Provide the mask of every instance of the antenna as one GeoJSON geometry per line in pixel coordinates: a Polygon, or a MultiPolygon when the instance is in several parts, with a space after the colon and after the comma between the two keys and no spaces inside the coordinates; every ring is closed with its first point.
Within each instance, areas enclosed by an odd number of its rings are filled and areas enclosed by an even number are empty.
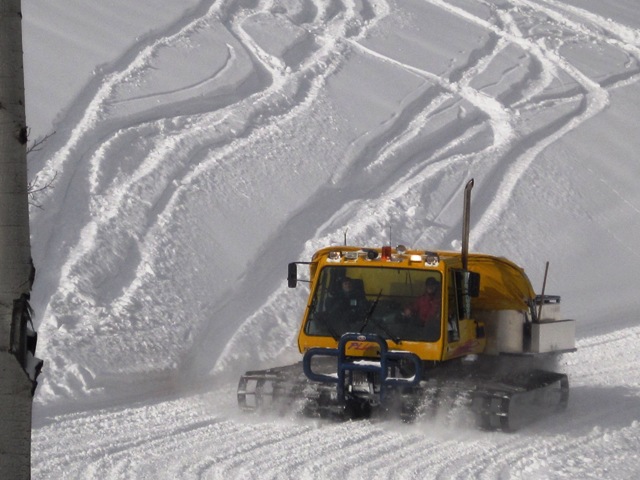
{"type": "Polygon", "coordinates": [[[540,303],[538,308],[537,317],[538,321],[542,320],[541,319],[541,315],[543,304],[544,304],[545,292],[547,280],[549,265],[549,261],[546,261],[544,276],[542,289],[540,299],[540,303]]]}
{"type": "Polygon", "coordinates": [[[347,227],[344,232],[344,246],[347,246],[347,237],[348,227],[347,227]]]}

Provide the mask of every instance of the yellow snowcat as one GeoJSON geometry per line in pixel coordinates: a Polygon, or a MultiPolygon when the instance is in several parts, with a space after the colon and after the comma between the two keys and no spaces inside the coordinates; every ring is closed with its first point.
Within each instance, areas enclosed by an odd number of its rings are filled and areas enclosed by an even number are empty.
{"type": "Polygon", "coordinates": [[[481,429],[513,431],[525,424],[566,407],[569,391],[567,375],[548,370],[558,354],[575,351],[575,321],[559,317],[560,297],[535,293],[523,269],[504,258],[468,252],[470,192],[474,182],[470,180],[465,190],[462,252],[413,250],[402,247],[365,248],[352,246],[332,246],[317,251],[310,262],[289,263],[288,280],[289,288],[298,285],[298,264],[309,265],[310,293],[298,337],[298,347],[304,358],[298,364],[244,373],[240,379],[237,394],[239,406],[244,410],[299,411],[307,415],[329,418],[356,418],[392,414],[409,421],[444,408],[463,408],[481,429]]]}

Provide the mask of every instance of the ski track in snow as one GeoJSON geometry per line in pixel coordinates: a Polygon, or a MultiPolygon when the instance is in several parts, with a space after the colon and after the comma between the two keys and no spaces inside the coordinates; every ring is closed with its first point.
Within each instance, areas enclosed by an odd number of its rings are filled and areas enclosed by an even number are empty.
{"type": "Polygon", "coordinates": [[[640,336],[640,328],[623,331],[579,341],[578,352],[565,358],[564,362],[571,372],[572,392],[568,410],[514,434],[491,433],[468,430],[445,419],[423,420],[413,425],[363,421],[338,424],[294,418],[259,418],[234,412],[233,390],[184,397],[56,416],[35,428],[33,478],[333,478],[337,476],[357,479],[378,476],[393,479],[426,478],[633,478],[640,467],[636,452],[640,430],[640,390],[633,380],[640,374],[640,355],[635,346],[640,336]],[[620,359],[628,369],[613,372],[606,368],[612,351],[623,353],[620,359]],[[606,407],[600,404],[603,397],[607,398],[606,407]],[[54,443],[50,435],[59,436],[54,443]],[[621,424],[621,408],[625,413],[621,424]]]}
{"type": "MultiPolygon", "coordinates": [[[[70,295],[75,298],[73,316],[104,319],[104,328],[112,328],[114,315],[129,323],[127,310],[139,299],[139,288],[158,273],[154,268],[156,253],[166,247],[162,243],[181,211],[181,200],[207,172],[215,171],[222,162],[255,142],[255,138],[276,127],[275,122],[293,114],[300,115],[307,108],[324,77],[331,74],[342,47],[333,43],[346,35],[347,24],[357,15],[356,5],[346,2],[341,15],[321,23],[327,33],[316,35],[317,48],[294,71],[255,44],[245,31],[244,24],[258,13],[252,10],[236,9],[233,4],[215,3],[204,17],[197,18],[174,34],[157,40],[124,65],[118,65],[113,73],[107,75],[66,144],[58,150],[49,163],[50,178],[62,171],[71,175],[58,175],[57,188],[51,193],[55,198],[42,200],[65,208],[67,189],[87,188],[88,204],[67,206],[87,220],[82,232],[51,228],[46,254],[60,258],[61,265],[53,265],[63,282],[52,295],[47,314],[66,320],[66,311],[54,308],[59,303],[64,305],[70,295]],[[249,79],[267,76],[271,79],[257,90],[227,107],[186,117],[164,118],[123,128],[118,125],[115,131],[109,110],[121,104],[117,99],[119,86],[140,83],[153,67],[153,62],[165,46],[187,44],[198,31],[221,21],[229,24],[229,29],[246,52],[237,69],[250,69],[232,85],[236,90],[249,79]],[[127,162],[141,155],[135,151],[119,166],[105,166],[113,145],[119,146],[138,137],[145,138],[151,145],[139,164],[131,169],[127,162]],[[107,291],[123,291],[119,298],[95,299],[96,289],[121,279],[131,279],[131,284],[119,286],[113,285],[107,291]],[[88,160],[89,167],[79,163],[80,158],[88,160]],[[62,246],[64,255],[53,255],[62,246]],[[97,260],[105,268],[93,268],[97,260]],[[145,245],[145,250],[136,251],[138,245],[145,245]],[[103,177],[110,172],[115,172],[110,179],[103,177]]],[[[318,4],[315,11],[319,22],[330,5],[318,4]]],[[[188,305],[175,311],[190,311],[188,305]]],[[[258,4],[267,11],[270,4],[258,4]]],[[[163,100],[171,104],[172,94],[163,100]]],[[[357,37],[357,30],[351,29],[351,35],[357,37]]],[[[135,120],[137,112],[127,114],[135,120]]]]}
{"type": "MultiPolygon", "coordinates": [[[[411,426],[353,422],[337,425],[287,419],[256,419],[235,413],[234,390],[223,374],[289,354],[299,310],[303,300],[281,286],[248,306],[239,291],[257,292],[261,284],[275,283],[293,252],[305,260],[317,247],[340,241],[347,227],[351,243],[375,243],[386,229],[417,244],[452,246],[459,236],[458,193],[468,178],[475,175],[481,212],[474,212],[473,243],[477,243],[499,223],[513,194],[543,150],[608,107],[610,90],[639,81],[640,37],[638,31],[582,9],[551,0],[461,1],[428,0],[424,3],[483,33],[483,40],[462,63],[436,73],[378,49],[372,39],[394,16],[395,4],[382,1],[273,1],[204,3],[197,16],[167,29],[167,34],[137,46],[112,65],[78,110],[84,112],[59,142],[39,178],[56,178],[56,188],[43,192],[42,204],[56,205],[34,213],[39,236],[46,239],[36,261],[49,257],[50,276],[60,280],[38,294],[46,320],[40,331],[50,355],[42,402],[55,413],[35,423],[33,478],[249,478],[258,471],[261,478],[540,478],[633,478],[638,471],[639,391],[628,379],[638,378],[637,329],[580,340],[579,352],[564,359],[574,391],[566,417],[549,419],[514,435],[473,432],[435,420],[411,426]],[[246,161],[256,148],[316,113],[320,124],[338,113],[327,105],[323,90],[354,59],[383,63],[415,85],[378,126],[346,138],[320,182],[290,191],[281,211],[253,215],[251,223],[270,213],[278,220],[264,226],[265,238],[243,239],[229,249],[228,283],[219,284],[196,268],[216,255],[196,249],[181,254],[179,242],[191,242],[180,227],[213,200],[241,215],[251,187],[242,182],[243,172],[263,166],[246,161]],[[627,68],[609,77],[574,66],[567,46],[574,41],[600,45],[625,57],[627,68]],[[221,45],[219,56],[202,63],[189,85],[177,85],[165,78],[158,90],[144,90],[163,65],[199,53],[199,42],[221,45]],[[145,396],[168,390],[180,375],[199,375],[195,370],[212,369],[219,391],[156,402],[145,396]],[[99,409],[91,401],[107,393],[126,399],[137,378],[149,385],[134,406],[99,409]],[[315,231],[302,230],[297,245],[282,242],[286,232],[298,231],[302,217],[318,219],[315,231]],[[109,353],[125,344],[139,353],[140,365],[129,365],[109,353]],[[163,327],[158,301],[174,302],[175,319],[163,327]],[[187,284],[194,275],[204,286],[171,292],[173,274],[187,284]],[[54,415],[68,399],[85,404],[84,411],[54,415]],[[64,215],[81,218],[82,230],[65,229],[64,215]],[[77,365],[69,365],[64,351],[81,351],[77,365]],[[609,351],[622,352],[624,363],[604,358],[609,351]],[[218,353],[206,348],[218,337],[224,337],[218,353]],[[172,273],[190,253],[193,263],[172,273]],[[627,411],[625,424],[617,424],[620,409],[627,411]],[[111,372],[105,378],[95,377],[100,370],[111,372]],[[233,188],[217,180],[232,178],[233,188]],[[285,28],[286,40],[273,34],[285,28]],[[239,326],[238,309],[247,319],[239,326]],[[236,200],[223,203],[224,192],[236,200]]],[[[304,181],[284,171],[296,170],[284,162],[273,169],[291,183],[304,181]]]]}
{"type": "MultiPolygon", "coordinates": [[[[454,207],[454,223],[442,225],[440,215],[455,202],[471,171],[476,177],[480,200],[473,200],[487,208],[475,213],[471,244],[479,243],[487,232],[496,227],[509,203],[509,199],[535,158],[547,147],[604,109],[608,103],[608,91],[561,56],[559,50],[567,40],[529,38],[520,30],[515,15],[545,15],[553,25],[549,29],[557,28],[565,36],[581,36],[588,30],[590,41],[608,42],[610,37],[600,32],[599,23],[592,29],[555,13],[553,17],[547,17],[548,5],[559,6],[547,1],[543,7],[534,2],[511,2],[499,8],[488,2],[478,2],[490,8],[490,20],[480,18],[450,3],[439,0],[427,0],[432,4],[483,28],[499,39],[479,48],[476,61],[451,74],[457,81],[452,81],[398,61],[356,44],[354,48],[424,78],[439,90],[422,111],[414,112],[415,106],[411,103],[404,107],[417,121],[402,119],[402,112],[394,116],[395,125],[385,125],[353,153],[347,154],[353,169],[382,170],[381,175],[366,180],[374,185],[369,198],[350,198],[348,183],[354,180],[350,170],[343,171],[344,186],[338,178],[330,195],[339,195],[340,210],[320,226],[306,246],[300,258],[309,258],[317,247],[336,242],[347,228],[352,243],[368,244],[377,241],[380,232],[390,229],[401,234],[414,225],[413,213],[422,193],[443,188],[438,183],[445,173],[457,180],[439,211],[431,212],[434,221],[417,237],[412,236],[413,244],[453,245],[461,230],[457,202],[454,207]],[[526,95],[508,106],[470,86],[508,45],[518,47],[541,71],[525,69],[526,95]],[[457,135],[438,148],[419,138],[428,138],[429,122],[439,124],[436,117],[451,109],[446,106],[452,98],[456,105],[463,100],[474,106],[493,132],[493,139],[475,148],[478,127],[475,121],[444,124],[457,135]],[[561,86],[560,91],[546,92],[551,82],[562,74],[573,81],[572,88],[561,86]],[[539,118],[546,119],[533,130],[529,125],[539,118]],[[380,137],[390,139],[381,144],[380,137]],[[393,164],[385,169],[384,162],[393,164]],[[469,153],[460,153],[467,147],[469,153]]],[[[265,308],[257,311],[243,326],[227,346],[216,370],[227,369],[229,362],[237,362],[240,349],[260,350],[260,344],[254,345],[247,333],[272,316],[271,309],[288,302],[283,297],[292,295],[283,287],[271,296],[265,308]]],[[[638,80],[638,63],[634,68],[607,88],[638,80]]],[[[639,58],[632,47],[626,46],[624,50],[637,62],[639,58]]],[[[295,325],[284,323],[275,328],[295,329],[295,325]]],[[[312,197],[309,215],[316,206],[312,197]]],[[[304,207],[298,215],[305,215],[304,207]]]]}

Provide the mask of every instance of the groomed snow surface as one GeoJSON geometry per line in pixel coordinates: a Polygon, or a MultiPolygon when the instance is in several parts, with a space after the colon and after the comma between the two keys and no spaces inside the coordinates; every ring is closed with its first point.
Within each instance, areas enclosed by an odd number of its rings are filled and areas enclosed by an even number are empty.
{"type": "Polygon", "coordinates": [[[28,155],[31,180],[44,188],[32,201],[32,245],[37,274],[32,300],[39,336],[38,355],[46,361],[34,404],[32,464],[33,479],[282,478],[636,479],[640,474],[640,339],[639,312],[640,152],[640,10],[636,0],[207,0],[136,2],[33,1],[23,2],[27,112],[32,140],[45,139],[28,155]],[[463,185],[472,177],[477,181],[473,191],[471,249],[507,257],[524,267],[540,292],[546,260],[550,263],[546,292],[562,295],[563,314],[578,321],[578,352],[560,358],[560,368],[570,375],[571,393],[568,410],[512,434],[475,431],[450,412],[411,424],[363,421],[336,424],[296,418],[255,417],[238,412],[234,395],[238,377],[244,370],[292,363],[300,358],[294,342],[307,290],[286,288],[286,263],[309,258],[315,248],[344,241],[364,245],[402,244],[421,249],[459,249],[463,185]]]}

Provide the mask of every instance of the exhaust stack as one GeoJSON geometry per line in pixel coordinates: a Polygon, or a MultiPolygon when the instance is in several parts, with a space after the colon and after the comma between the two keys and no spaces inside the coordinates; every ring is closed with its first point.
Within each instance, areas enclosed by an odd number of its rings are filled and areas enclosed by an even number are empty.
{"type": "Polygon", "coordinates": [[[464,196],[463,219],[462,246],[462,250],[461,254],[462,258],[462,266],[463,270],[468,270],[468,250],[469,246],[470,224],[470,213],[471,195],[471,191],[474,185],[474,178],[468,181],[465,187],[464,196]]]}

